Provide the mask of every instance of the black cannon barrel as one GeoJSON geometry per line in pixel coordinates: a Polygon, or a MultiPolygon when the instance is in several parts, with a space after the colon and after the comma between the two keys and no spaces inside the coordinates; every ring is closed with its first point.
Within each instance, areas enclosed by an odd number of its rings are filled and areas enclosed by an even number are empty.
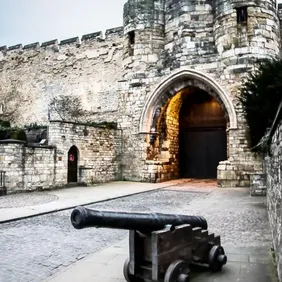
{"type": "Polygon", "coordinates": [[[97,227],[132,230],[143,231],[143,232],[159,230],[163,229],[167,225],[171,225],[175,226],[185,224],[189,224],[193,227],[200,227],[206,230],[208,227],[207,222],[205,218],[200,216],[176,215],[172,214],[152,213],[133,213],[125,212],[105,211],[101,211],[93,210],[80,206],[75,208],[72,212],[71,217],[71,222],[74,228],[79,229],[90,227],[97,227]]]}

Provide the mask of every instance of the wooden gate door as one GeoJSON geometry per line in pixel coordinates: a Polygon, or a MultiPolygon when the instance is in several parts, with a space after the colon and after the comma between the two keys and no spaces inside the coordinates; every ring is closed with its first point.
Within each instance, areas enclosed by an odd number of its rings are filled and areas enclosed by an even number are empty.
{"type": "Polygon", "coordinates": [[[180,134],[180,171],[181,177],[188,178],[194,178],[209,179],[217,177],[217,167],[220,161],[226,160],[227,156],[226,148],[227,144],[226,131],[223,129],[218,129],[210,128],[206,129],[202,129],[195,130],[186,130],[180,134]]]}
{"type": "Polygon", "coordinates": [[[77,181],[78,167],[78,151],[76,147],[74,146],[72,147],[71,147],[68,153],[68,183],[78,182],[77,181]]]}

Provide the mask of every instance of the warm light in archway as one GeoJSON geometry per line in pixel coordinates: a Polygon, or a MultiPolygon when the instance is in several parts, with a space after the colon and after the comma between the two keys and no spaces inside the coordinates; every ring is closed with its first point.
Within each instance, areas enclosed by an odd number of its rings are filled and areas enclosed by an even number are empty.
{"type": "Polygon", "coordinates": [[[218,102],[214,99],[212,99],[210,103],[211,106],[215,108],[216,106],[216,108],[220,106],[218,102]]]}
{"type": "Polygon", "coordinates": [[[178,118],[179,111],[181,107],[182,103],[182,97],[185,91],[181,90],[174,96],[173,96],[169,102],[167,110],[167,114],[169,115],[171,114],[176,117],[178,118]]]}

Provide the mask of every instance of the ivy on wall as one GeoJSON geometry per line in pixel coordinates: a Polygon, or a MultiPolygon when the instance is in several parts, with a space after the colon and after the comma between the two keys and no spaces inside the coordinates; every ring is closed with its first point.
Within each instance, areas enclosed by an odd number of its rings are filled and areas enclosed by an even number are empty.
{"type": "Polygon", "coordinates": [[[258,146],[264,136],[272,125],[274,121],[280,101],[282,100],[282,59],[269,59],[267,60],[261,60],[256,63],[254,72],[250,73],[240,90],[239,100],[241,101],[249,128],[250,139],[252,150],[257,152],[262,151],[262,146],[258,146]]]}

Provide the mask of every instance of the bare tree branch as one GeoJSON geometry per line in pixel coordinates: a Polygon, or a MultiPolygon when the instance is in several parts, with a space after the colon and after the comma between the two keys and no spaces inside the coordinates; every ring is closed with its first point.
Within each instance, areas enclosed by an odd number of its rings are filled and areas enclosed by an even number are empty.
{"type": "Polygon", "coordinates": [[[51,111],[53,111],[59,116],[62,121],[73,121],[77,122],[81,121],[82,118],[86,118],[88,115],[86,111],[82,109],[82,106],[81,101],[79,97],[67,96],[61,95],[57,97],[54,97],[51,101],[49,106],[50,106],[51,111]]]}
{"type": "Polygon", "coordinates": [[[8,93],[4,93],[3,89],[0,86],[0,109],[1,107],[0,116],[0,120],[10,121],[11,122],[15,122],[18,118],[18,111],[20,104],[20,94],[18,90],[17,89],[17,85],[12,85],[11,89],[8,93]]]}

